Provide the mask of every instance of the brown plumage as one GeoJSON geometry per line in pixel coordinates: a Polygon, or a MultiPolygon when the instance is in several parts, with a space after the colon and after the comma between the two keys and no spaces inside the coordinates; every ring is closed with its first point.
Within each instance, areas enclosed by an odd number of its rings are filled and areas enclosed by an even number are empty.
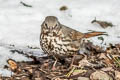
{"type": "Polygon", "coordinates": [[[60,23],[56,17],[54,16],[47,16],[41,26],[40,42],[41,47],[44,52],[49,55],[53,55],[51,56],[55,57],[56,60],[53,66],[55,66],[56,63],[58,58],[64,58],[62,57],[72,56],[76,54],[77,54],[81,47],[80,44],[81,46],[81,40],[84,38],[94,37],[95,36],[102,35],[105,33],[103,32],[94,32],[86,33],[82,33],[78,31],[68,27],[60,23]]]}

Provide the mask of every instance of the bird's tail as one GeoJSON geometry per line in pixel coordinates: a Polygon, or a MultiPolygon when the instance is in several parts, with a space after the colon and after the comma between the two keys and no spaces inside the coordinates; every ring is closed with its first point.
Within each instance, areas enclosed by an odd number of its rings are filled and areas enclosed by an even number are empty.
{"type": "Polygon", "coordinates": [[[102,32],[92,31],[94,32],[85,33],[84,38],[88,38],[101,35],[107,35],[106,32],[102,32]]]}

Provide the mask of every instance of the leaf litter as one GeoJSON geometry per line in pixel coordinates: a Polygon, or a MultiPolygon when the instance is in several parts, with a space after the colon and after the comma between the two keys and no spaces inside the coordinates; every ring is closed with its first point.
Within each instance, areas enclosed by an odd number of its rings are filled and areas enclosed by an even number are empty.
{"type": "MultiPolygon", "coordinates": [[[[74,80],[78,80],[82,78],[87,78],[93,80],[97,78],[99,80],[100,80],[99,76],[97,77],[96,77],[92,74],[100,75],[98,74],[103,75],[100,73],[106,73],[104,74],[112,80],[115,79],[116,76],[119,77],[117,76],[119,75],[115,75],[115,71],[117,70],[119,74],[120,70],[120,44],[116,44],[114,45],[110,44],[105,50],[102,48],[96,45],[93,45],[93,43],[89,41],[85,43],[85,47],[88,52],[86,53],[84,53],[84,57],[79,54],[76,56],[73,67],[69,69],[68,68],[70,65],[72,58],[70,57],[63,59],[65,60],[60,60],[58,61],[56,66],[56,70],[52,71],[51,69],[54,62],[54,58],[52,56],[38,57],[37,57],[33,55],[29,55],[21,51],[15,49],[9,51],[11,51],[14,55],[14,52],[16,52],[32,59],[32,61],[30,61],[18,62],[12,59],[8,59],[8,61],[7,61],[9,65],[6,65],[9,70],[15,74],[11,74],[11,77],[1,77],[2,80],[24,80],[22,79],[29,80],[65,80],[70,80],[68,79],[74,80]],[[92,78],[94,79],[91,79],[92,78]]],[[[29,48],[33,48],[31,47],[29,46],[29,48]]],[[[104,78],[107,79],[109,78],[104,78]]],[[[33,49],[35,49],[34,47],[33,49]]]]}

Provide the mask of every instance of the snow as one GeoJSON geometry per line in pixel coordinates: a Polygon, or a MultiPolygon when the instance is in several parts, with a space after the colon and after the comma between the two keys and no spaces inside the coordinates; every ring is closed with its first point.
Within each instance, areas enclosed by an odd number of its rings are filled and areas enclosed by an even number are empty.
{"type": "MultiPolygon", "coordinates": [[[[48,16],[52,15],[58,17],[59,21],[63,24],[68,26],[81,32],[88,32],[88,30],[103,31],[107,32],[109,36],[101,36],[104,37],[104,43],[102,44],[107,43],[105,44],[114,43],[112,44],[120,43],[120,33],[120,29],[119,24],[120,26],[120,19],[119,21],[120,15],[120,9],[119,4],[120,6],[120,1],[118,0],[72,0],[22,0],[24,3],[34,6],[32,8],[26,7],[21,4],[20,3],[21,0],[4,0],[0,0],[1,5],[0,6],[0,59],[1,57],[0,64],[0,74],[2,74],[4,76],[10,76],[12,72],[8,72],[4,69],[2,68],[7,64],[6,61],[7,59],[11,58],[17,61],[27,61],[32,59],[29,59],[24,56],[17,53],[13,54],[10,52],[11,48],[10,46],[9,48],[9,44],[14,44],[17,49],[21,49],[28,52],[32,52],[36,55],[41,57],[42,51],[41,49],[33,50],[31,48],[31,50],[26,47],[29,45],[35,47],[39,47],[39,44],[40,26],[44,20],[45,17],[48,16]],[[111,27],[104,29],[97,25],[89,23],[96,17],[99,21],[100,20],[111,22],[116,26],[111,28],[111,27]],[[68,7],[68,10],[64,11],[60,11],[59,8],[64,5],[68,7]]],[[[94,44],[100,45],[101,41],[97,39],[97,37],[89,39],[94,42],[94,44]]]]}

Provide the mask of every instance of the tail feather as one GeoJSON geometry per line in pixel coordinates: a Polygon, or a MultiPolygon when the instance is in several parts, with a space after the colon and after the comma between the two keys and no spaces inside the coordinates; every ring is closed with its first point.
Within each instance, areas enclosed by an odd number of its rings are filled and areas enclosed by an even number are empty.
{"type": "Polygon", "coordinates": [[[107,35],[106,32],[94,32],[96,31],[93,32],[85,33],[84,38],[88,38],[97,36],[102,35],[107,35]]]}

